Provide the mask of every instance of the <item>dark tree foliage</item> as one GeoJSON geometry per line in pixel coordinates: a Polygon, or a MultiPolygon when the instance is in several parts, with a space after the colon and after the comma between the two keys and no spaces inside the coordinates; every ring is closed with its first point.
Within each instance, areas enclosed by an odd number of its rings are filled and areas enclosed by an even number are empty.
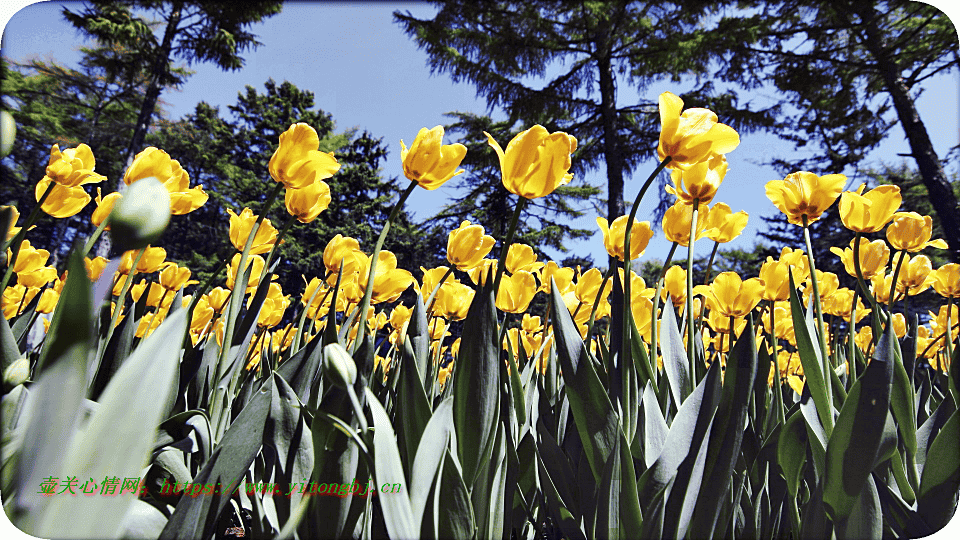
{"type": "MultiPolygon", "coordinates": [[[[239,214],[245,206],[259,214],[267,196],[276,184],[269,175],[268,162],[279,144],[279,135],[299,121],[308,124],[319,132],[322,151],[333,151],[341,166],[340,171],[326,181],[330,187],[332,199],[329,208],[310,224],[292,223],[279,252],[281,263],[277,270],[284,292],[294,294],[303,289],[301,274],[309,278],[323,275],[322,251],[336,233],[357,238],[363,250],[370,251],[399,191],[398,181],[381,177],[380,165],[387,153],[382,141],[365,132],[358,135],[352,131],[337,134],[332,116],[315,107],[313,94],[287,82],[278,85],[269,79],[262,94],[250,86],[240,93],[236,104],[229,107],[229,116],[221,118],[219,110],[205,103],[199,103],[193,113],[176,122],[166,123],[148,139],[150,143],[165,150],[187,170],[193,182],[202,183],[210,198],[205,206],[185,216],[175,216],[161,241],[172,259],[183,261],[202,278],[206,278],[219,261],[234,251],[228,240],[228,208],[239,214]]],[[[431,239],[402,211],[391,232],[385,247],[397,255],[400,267],[413,269],[431,259],[431,239]]],[[[278,230],[290,219],[281,195],[267,216],[278,230]]]]}
{"type": "Polygon", "coordinates": [[[194,63],[211,62],[226,70],[240,70],[244,62],[241,53],[260,44],[249,30],[250,25],[281,12],[282,2],[258,0],[239,2],[217,1],[105,0],[90,0],[79,11],[63,10],[64,17],[79,30],[103,44],[123,46],[131,52],[126,61],[126,69],[136,72],[146,70],[148,81],[133,131],[129,135],[129,146],[121,161],[125,162],[141,149],[163,88],[180,85],[185,79],[186,72],[175,67],[174,62],[178,60],[194,63]]]}
{"type": "Polygon", "coordinates": [[[785,102],[778,112],[774,132],[811,154],[803,160],[772,160],[783,173],[804,170],[831,174],[857,164],[900,124],[936,213],[945,225],[944,233],[954,261],[960,261],[960,205],[930,140],[930,135],[916,109],[916,101],[923,91],[923,83],[935,76],[955,70],[960,62],[960,49],[954,24],[936,8],[920,2],[896,0],[846,0],[841,2],[818,0],[791,0],[776,2],[751,2],[748,17],[733,16],[728,24],[753,25],[753,37],[722,58],[718,77],[751,88],[773,83],[785,102]]]}
{"type": "Polygon", "coordinates": [[[740,106],[735,94],[716,88],[711,77],[700,77],[710,72],[713,52],[743,42],[735,25],[724,33],[708,33],[701,25],[723,3],[709,2],[474,2],[460,0],[437,3],[439,11],[433,19],[418,19],[407,13],[395,12],[395,18],[428,54],[433,71],[449,73],[454,81],[472,81],[491,109],[500,108],[507,114],[506,126],[539,124],[568,132],[579,139],[577,158],[581,171],[605,168],[607,185],[606,217],[610,220],[624,214],[623,184],[642,162],[655,159],[659,130],[656,95],[649,95],[637,103],[623,103],[617,92],[618,85],[628,84],[643,92],[654,83],[671,79],[678,83],[683,75],[696,75],[694,88],[682,96],[690,106],[710,107],[741,132],[772,122],[765,111],[751,112],[740,106]]]}

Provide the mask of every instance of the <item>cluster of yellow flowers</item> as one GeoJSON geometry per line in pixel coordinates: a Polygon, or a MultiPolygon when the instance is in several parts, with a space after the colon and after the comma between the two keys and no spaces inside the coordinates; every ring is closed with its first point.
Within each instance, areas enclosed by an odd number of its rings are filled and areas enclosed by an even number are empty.
{"type": "MultiPolygon", "coordinates": [[[[497,242],[481,225],[465,221],[449,233],[445,256],[450,266],[422,268],[419,281],[409,270],[398,268],[396,255],[379,247],[366,254],[355,239],[337,234],[323,249],[324,274],[307,280],[301,298],[305,327],[281,326],[291,302],[278,283],[270,282],[257,322],[259,331],[248,352],[246,367],[255,368],[265,353],[279,359],[299,332],[309,337],[364,306],[364,293],[372,276],[370,306],[364,316],[368,330],[383,331],[390,350],[377,352],[377,370],[388,372],[411,319],[412,308],[396,302],[412,285],[422,296],[427,311],[432,356],[440,385],[448,378],[459,349],[459,338],[447,344],[451,323],[466,319],[476,286],[494,279],[496,307],[504,313],[522,315],[518,326],[503,332],[503,346],[517,358],[535,362],[544,371],[553,337],[541,317],[528,312],[533,298],[556,287],[581,334],[596,349],[603,337],[590,335],[595,321],[611,316],[612,273],[559,266],[555,261],[540,261],[530,246],[501,239],[501,259],[489,256],[497,242]]],[[[722,361],[751,313],[758,316],[757,337],[767,334],[791,346],[773,350],[778,364],[770,373],[770,385],[778,367],[783,381],[799,392],[804,382],[789,305],[791,274],[806,303],[817,302],[823,313],[845,321],[858,346],[867,351],[874,340],[870,326],[855,327],[870,310],[856,291],[839,287],[838,275],[816,270],[808,251],[783,248],[779,258],[767,257],[757,277],[744,278],[733,272],[720,272],[710,283],[694,286],[685,268],[666,262],[659,282],[649,287],[637,273],[619,268],[619,283],[628,285],[630,309],[642,339],[655,345],[660,302],[688,317],[685,332],[700,331],[709,362],[722,361]]],[[[928,247],[946,248],[943,240],[931,240],[932,218],[899,210],[901,199],[897,186],[843,192],[846,177],[800,171],[766,184],[766,194],[791,223],[807,227],[838,199],[841,220],[857,236],[848,248],[831,247],[851,276],[869,284],[871,307],[898,301],[932,288],[949,301],[918,333],[918,350],[946,370],[944,343],[956,340],[959,317],[951,299],[960,298],[960,264],[947,264],[934,270],[928,257],[916,253],[928,247]],[[886,229],[886,240],[863,238],[886,229]]],[[[669,168],[673,185],[665,189],[677,199],[663,217],[665,238],[691,250],[697,239],[708,238],[718,244],[731,241],[743,231],[749,217],[721,202],[712,203],[729,167],[725,155],[739,146],[739,135],[707,109],[683,109],[683,100],[667,91],[658,98],[662,127],[658,149],[662,167],[669,168]]],[[[229,260],[223,285],[199,293],[189,327],[194,345],[213,335],[222,346],[225,330],[222,315],[235,288],[242,258],[251,269],[241,293],[253,297],[273,251],[283,241],[274,225],[245,208],[239,214],[229,209],[229,240],[237,251],[229,260]]],[[[317,131],[301,122],[284,131],[268,167],[272,178],[284,187],[287,212],[303,224],[313,221],[332,201],[326,181],[341,168],[333,154],[320,152],[317,131]]],[[[571,154],[578,148],[575,137],[536,125],[512,138],[505,150],[487,133],[488,142],[499,158],[504,187],[524,200],[544,197],[571,180],[571,154]]],[[[124,290],[148,307],[135,329],[137,337],[147,336],[164,320],[177,293],[193,283],[190,270],[167,260],[163,247],[149,247],[124,253],[112,280],[115,305],[124,306],[124,290]],[[133,284],[135,274],[146,276],[133,284]]],[[[54,144],[45,177],[37,184],[36,195],[43,211],[55,217],[75,216],[91,199],[81,186],[106,179],[94,172],[94,157],[86,144],[62,152],[54,144]]],[[[35,313],[51,313],[66,279],[46,263],[50,253],[24,242],[6,251],[18,282],[3,291],[2,308],[7,320],[22,313],[39,293],[35,313]]],[[[408,180],[431,191],[458,174],[467,149],[461,144],[443,145],[443,127],[422,128],[409,148],[401,140],[403,171],[408,180]]],[[[150,176],[159,179],[170,195],[170,213],[180,215],[193,211],[208,199],[201,186],[190,188],[187,172],[163,150],[148,148],[139,154],[122,179],[128,185],[150,176]]],[[[653,235],[650,223],[619,215],[611,224],[604,217],[596,219],[608,255],[626,264],[642,255],[653,235]],[[629,257],[625,251],[628,223],[630,227],[629,257]]],[[[93,223],[109,229],[108,215],[123,194],[102,195],[98,188],[93,223]]],[[[108,261],[100,257],[86,259],[88,278],[97,281],[108,261]]],[[[842,341],[826,323],[821,329],[831,349],[842,341]]],[[[899,337],[907,330],[904,317],[898,313],[892,318],[899,337]]],[[[15,208],[7,243],[19,232],[15,208]]],[[[359,324],[351,328],[347,339],[357,339],[359,324]]],[[[117,325],[125,314],[123,306],[114,317],[117,325]]],[[[183,306],[191,305],[192,296],[184,296],[183,306]]]]}

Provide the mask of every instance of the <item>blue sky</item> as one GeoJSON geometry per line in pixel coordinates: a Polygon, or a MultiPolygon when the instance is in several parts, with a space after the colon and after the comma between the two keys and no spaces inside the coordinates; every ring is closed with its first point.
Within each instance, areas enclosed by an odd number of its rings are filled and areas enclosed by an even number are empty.
{"type": "MultiPolygon", "coordinates": [[[[193,65],[195,72],[179,91],[166,91],[162,96],[169,118],[176,119],[192,111],[199,100],[226,108],[247,84],[261,89],[266,79],[286,80],[315,93],[317,106],[333,115],[339,130],[356,127],[383,138],[390,151],[383,172],[386,176],[402,176],[399,157],[399,141],[402,137],[409,145],[420,128],[447,123],[444,113],[454,111],[484,113],[487,107],[469,83],[454,84],[446,74],[430,75],[426,57],[392,20],[392,12],[399,8],[423,19],[436,11],[429,5],[417,3],[301,3],[286,4],[282,13],[251,28],[264,45],[244,55],[247,65],[240,71],[226,73],[209,64],[193,65]]],[[[762,226],[760,216],[778,213],[764,194],[764,182],[781,177],[771,168],[759,163],[773,155],[786,156],[796,155],[791,145],[768,133],[743,135],[741,145],[728,156],[731,166],[715,200],[728,203],[734,211],[745,210],[752,216],[743,235],[729,245],[749,250],[762,226]]],[[[39,57],[75,66],[82,37],[59,16],[63,2],[46,2],[28,6],[14,14],[4,29],[3,56],[15,60],[39,57]]],[[[941,157],[958,142],[958,79],[956,73],[931,80],[917,105],[941,157]]],[[[418,219],[432,216],[455,191],[451,183],[435,191],[416,190],[406,206],[418,219]]],[[[901,128],[895,127],[887,141],[869,157],[865,166],[900,163],[908,150],[901,128]]],[[[681,94],[684,85],[665,84],[652,86],[641,96],[621,82],[619,96],[620,103],[655,102],[658,94],[666,89],[681,94]]],[[[590,253],[600,265],[606,259],[599,230],[591,240],[567,243],[576,253],[590,253]]],[[[630,202],[656,163],[651,160],[628,178],[625,197],[630,202]]],[[[670,244],[658,232],[643,258],[665,258],[670,244]]],[[[585,215],[573,225],[596,231],[596,211],[588,206],[585,215]]],[[[604,187],[606,182],[604,170],[585,173],[577,180],[604,187]]],[[[650,191],[640,209],[640,219],[650,219],[657,197],[650,191]]],[[[759,91],[744,98],[762,103],[777,98],[770,92],[759,91]]],[[[697,253],[708,253],[713,245],[705,239],[697,244],[697,253]]],[[[850,190],[862,181],[848,172],[850,190]]],[[[956,173],[956,166],[949,166],[948,173],[956,173]]],[[[560,260],[560,253],[549,253],[560,260]]]]}

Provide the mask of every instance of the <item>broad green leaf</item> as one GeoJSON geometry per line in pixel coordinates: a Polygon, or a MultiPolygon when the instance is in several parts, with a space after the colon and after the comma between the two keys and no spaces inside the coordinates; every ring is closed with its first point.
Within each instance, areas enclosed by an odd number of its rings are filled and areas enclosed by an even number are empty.
{"type": "Polygon", "coordinates": [[[622,434],[604,468],[604,472],[600,482],[597,500],[596,524],[594,534],[595,538],[630,538],[642,528],[642,520],[637,491],[633,461],[626,438],[622,434]]]}
{"type": "Polygon", "coordinates": [[[445,450],[449,445],[450,438],[454,431],[452,409],[453,401],[451,397],[443,400],[434,412],[424,428],[422,437],[419,441],[411,468],[410,502],[415,523],[420,525],[430,488],[438,474],[445,450]]]}
{"type": "Polygon", "coordinates": [[[891,390],[890,402],[891,410],[899,428],[900,436],[909,459],[912,462],[917,450],[917,442],[916,435],[917,429],[914,388],[903,361],[901,359],[902,355],[898,343],[894,340],[893,382],[891,390]]]}
{"type": "Polygon", "coordinates": [[[399,366],[393,367],[400,370],[397,388],[397,395],[394,408],[396,417],[396,427],[398,443],[405,472],[409,473],[413,479],[413,473],[411,469],[424,430],[434,413],[427,398],[417,366],[414,349],[408,334],[404,340],[401,357],[402,361],[399,366]]]}
{"type": "Polygon", "coordinates": [[[703,484],[711,487],[700,495],[690,526],[690,535],[694,537],[711,537],[723,502],[727,494],[735,464],[741,453],[741,444],[747,419],[747,411],[757,373],[758,362],[752,317],[750,316],[726,363],[722,395],[711,432],[708,453],[703,474],[703,484]]]}
{"type": "Polygon", "coordinates": [[[6,318],[0,317],[4,319],[0,324],[0,377],[4,373],[9,366],[22,357],[17,341],[6,318]]]}
{"type": "Polygon", "coordinates": [[[798,351],[805,376],[805,387],[809,386],[811,395],[815,404],[817,413],[827,436],[831,435],[828,427],[833,425],[833,407],[828,401],[825,376],[819,346],[815,341],[816,335],[811,333],[804,315],[804,311],[798,296],[791,270],[789,277],[790,281],[790,295],[791,313],[798,351]]]}
{"type": "Polygon", "coordinates": [[[211,455],[194,479],[194,483],[216,485],[214,493],[208,496],[192,497],[182,497],[160,535],[159,540],[204,538],[212,536],[218,518],[229,503],[231,494],[240,484],[241,479],[261,449],[266,420],[276,391],[272,376],[267,383],[258,390],[226,431],[211,455]]]}
{"type": "Polygon", "coordinates": [[[848,517],[868,478],[874,467],[883,436],[889,405],[894,366],[894,340],[893,329],[889,328],[879,340],[872,360],[862,375],[851,388],[828,442],[826,453],[826,467],[824,477],[824,505],[834,522],[840,522],[848,517]]]}
{"type": "Polygon", "coordinates": [[[938,434],[939,434],[943,427],[957,409],[952,399],[944,399],[933,413],[923,424],[917,432],[918,448],[916,459],[916,463],[918,467],[918,472],[922,472],[922,469],[926,462],[929,449],[938,434]]]}
{"type": "MultiPolygon", "coordinates": [[[[385,410],[371,390],[365,389],[367,403],[371,411],[375,430],[373,438],[374,474],[377,485],[392,484],[408,485],[405,480],[394,431],[385,410]]],[[[380,494],[379,498],[387,530],[391,538],[415,538],[420,529],[416,524],[407,491],[398,493],[380,494]]]]}
{"type": "MultiPolygon", "coordinates": [[[[187,326],[185,312],[170,316],[152,335],[142,342],[114,376],[100,398],[99,405],[83,432],[70,447],[62,468],[75,473],[78,479],[103,483],[106,478],[118,477],[121,482],[125,478],[139,477],[152,451],[156,428],[165,412],[163,408],[177,376],[181,340],[187,326]]],[[[44,521],[36,530],[40,535],[52,537],[63,536],[68,523],[70,533],[82,537],[109,538],[117,535],[124,519],[135,498],[117,495],[113,496],[51,498],[44,521]]]]}
{"type": "Polygon", "coordinates": [[[549,513],[562,532],[565,538],[577,540],[586,540],[586,536],[584,533],[579,520],[573,516],[558,493],[552,480],[546,470],[543,457],[537,451],[536,458],[538,471],[544,498],[547,504],[549,513]]]}
{"type": "MultiPolygon", "coordinates": [[[[296,483],[305,483],[312,473],[314,464],[314,453],[312,437],[300,400],[295,392],[278,373],[273,377],[277,392],[272,397],[270,411],[266,419],[263,442],[264,446],[273,448],[276,453],[276,470],[273,481],[283,486],[292,486],[296,483]]],[[[295,490],[290,487],[286,497],[272,497],[280,524],[286,522],[291,512],[301,501],[303,489],[295,490]]]]}
{"type": "MultiPolygon", "coordinates": [[[[439,485],[438,514],[438,537],[462,540],[468,540],[474,537],[476,524],[472,505],[467,487],[463,480],[460,468],[455,456],[451,453],[449,448],[445,448],[445,458],[443,462],[441,474],[438,479],[439,485]]],[[[499,489],[498,495],[503,496],[503,490],[499,489]]],[[[497,503],[493,501],[492,506],[496,507],[497,503]]]]}
{"type": "Polygon", "coordinates": [[[960,483],[960,452],[958,452],[958,441],[960,441],[960,413],[954,412],[930,446],[920,483],[918,494],[917,507],[919,513],[934,531],[943,528],[952,518],[957,507],[957,494],[960,483]]]}
{"type": "Polygon", "coordinates": [[[646,467],[649,468],[659,457],[666,440],[669,429],[660,409],[652,384],[648,381],[642,397],[644,421],[642,430],[643,444],[643,455],[646,467]]]}
{"type": "Polygon", "coordinates": [[[499,394],[500,384],[500,347],[497,341],[498,327],[491,282],[484,285],[475,293],[464,322],[459,356],[455,365],[455,377],[453,383],[453,414],[458,446],[458,457],[463,468],[464,479],[470,489],[488,464],[495,437],[500,404],[499,394]]]}
{"type": "Polygon", "coordinates": [[[608,391],[601,382],[592,364],[585,346],[559,293],[558,287],[552,286],[551,310],[557,354],[568,400],[590,469],[596,482],[600,479],[604,464],[609,457],[620,429],[619,420],[608,397],[608,391]]]}
{"type": "Polygon", "coordinates": [[[668,302],[663,311],[660,328],[660,344],[664,370],[667,376],[672,396],[678,408],[685,400],[689,392],[690,382],[689,363],[672,304],[668,302]]]}
{"type": "Polygon", "coordinates": [[[790,496],[796,498],[807,457],[808,435],[802,413],[798,411],[787,419],[781,432],[778,444],[778,462],[784,474],[790,496]]]}
{"type": "Polygon", "coordinates": [[[861,492],[855,502],[852,510],[848,518],[836,524],[837,536],[838,540],[880,540],[883,536],[883,514],[877,488],[872,477],[868,477],[861,492]]]}

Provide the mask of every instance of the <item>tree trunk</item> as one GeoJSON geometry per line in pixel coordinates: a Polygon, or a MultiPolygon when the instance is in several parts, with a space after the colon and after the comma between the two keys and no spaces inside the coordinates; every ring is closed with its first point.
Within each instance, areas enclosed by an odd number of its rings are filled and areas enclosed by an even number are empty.
{"type": "MultiPolygon", "coordinates": [[[[616,89],[610,58],[602,51],[598,62],[598,75],[601,101],[600,107],[603,136],[603,150],[608,182],[607,211],[607,219],[611,224],[614,219],[625,214],[624,195],[623,161],[621,156],[617,126],[616,89]]],[[[607,47],[604,33],[601,33],[601,41],[598,45],[598,49],[607,47]]],[[[616,260],[611,257],[609,261],[610,266],[616,264],[616,260]]]]}
{"type": "Polygon", "coordinates": [[[896,60],[885,51],[887,44],[877,25],[877,20],[880,15],[873,6],[865,6],[857,4],[866,36],[862,43],[876,61],[887,91],[893,99],[894,107],[908,140],[912,155],[916,162],[923,182],[927,189],[929,198],[939,218],[949,250],[951,259],[956,262],[960,262],[960,205],[945,174],[941,163],[916,108],[915,103],[900,75],[901,71],[896,60]]]}

